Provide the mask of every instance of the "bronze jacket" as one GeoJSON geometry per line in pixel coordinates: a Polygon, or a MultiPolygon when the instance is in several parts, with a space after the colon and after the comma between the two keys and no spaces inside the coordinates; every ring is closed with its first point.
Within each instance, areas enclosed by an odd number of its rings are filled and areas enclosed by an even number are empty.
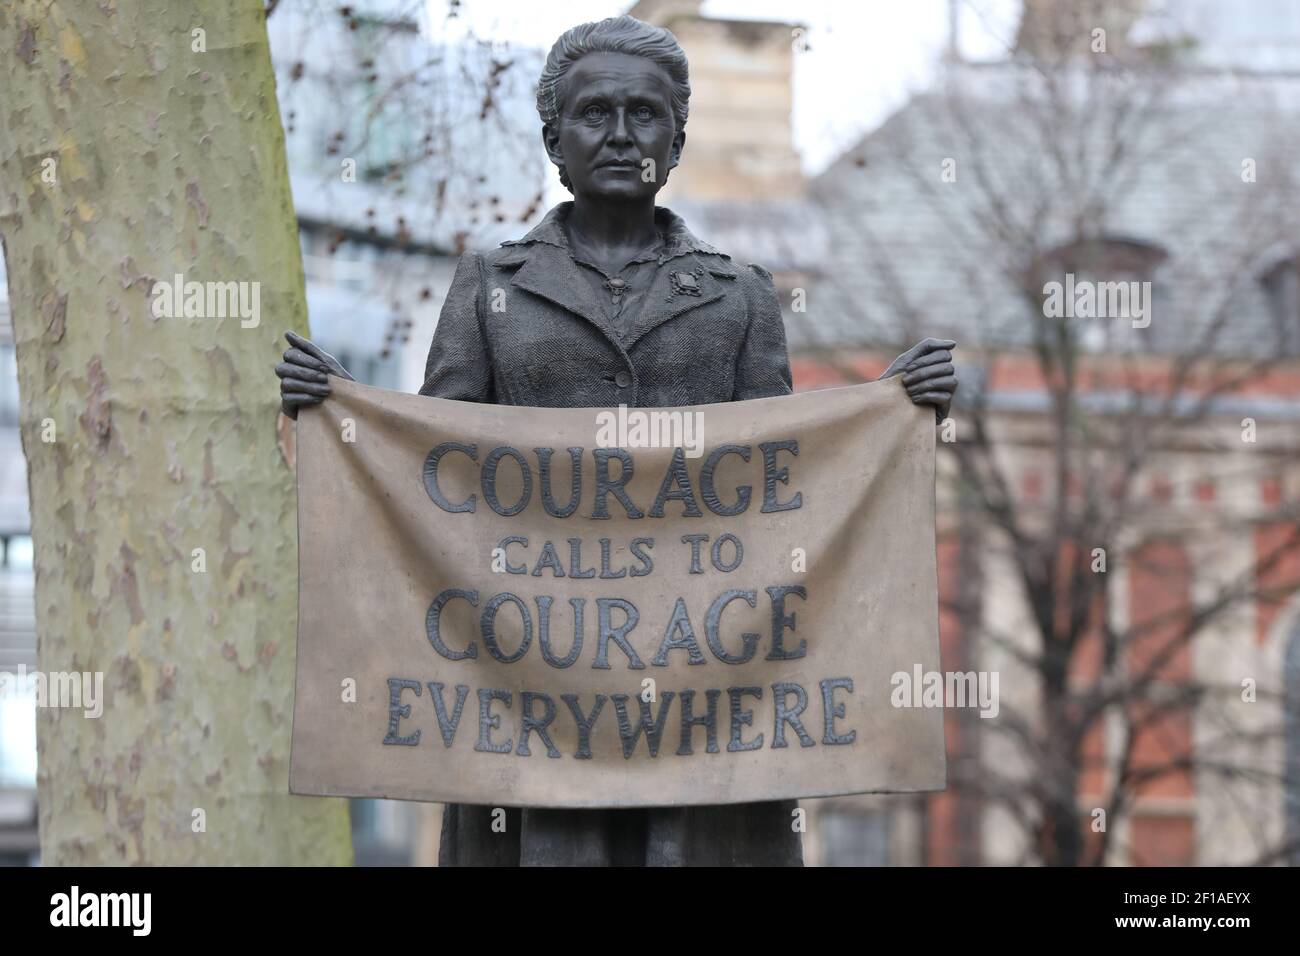
{"type": "Polygon", "coordinates": [[[466,253],[460,260],[429,352],[422,394],[459,400],[542,407],[657,407],[708,404],[791,393],[791,378],[782,315],[770,274],[760,266],[737,267],[726,255],[694,237],[678,216],[662,206],[655,215],[667,239],[643,309],[626,334],[620,337],[570,253],[561,222],[573,204],[565,202],[555,207],[531,233],[488,254],[466,253]]]}
{"type": "MultiPolygon", "coordinates": [[[[736,267],[729,257],[695,238],[676,215],[661,207],[655,214],[666,241],[642,309],[623,336],[609,321],[590,280],[574,261],[561,222],[573,204],[561,203],[529,234],[485,255],[466,253],[460,260],[430,348],[421,394],[455,400],[544,407],[683,406],[790,394],[791,378],[782,316],[770,274],[760,266],[736,267]]],[[[505,809],[505,829],[495,826],[492,806],[449,805],[444,809],[439,865],[802,865],[801,837],[792,824],[795,800],[718,806],[606,810],[505,809]]]]}

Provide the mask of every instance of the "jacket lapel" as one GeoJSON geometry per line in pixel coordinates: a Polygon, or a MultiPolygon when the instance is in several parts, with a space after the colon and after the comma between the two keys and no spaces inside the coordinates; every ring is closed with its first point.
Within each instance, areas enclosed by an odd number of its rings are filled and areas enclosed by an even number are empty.
{"type": "Polygon", "coordinates": [[[662,263],[647,295],[643,309],[628,335],[624,347],[630,351],[638,340],[658,326],[691,310],[721,299],[735,287],[734,279],[736,274],[732,267],[724,261],[706,263],[693,254],[674,258],[662,263]],[[672,275],[679,272],[695,273],[699,292],[698,296],[674,290],[672,275]]]}
{"type": "MultiPolygon", "coordinates": [[[[599,303],[595,300],[589,280],[578,272],[578,267],[569,254],[562,249],[546,243],[539,242],[526,247],[526,256],[511,281],[512,285],[537,295],[585,319],[597,328],[617,347],[621,348],[617,333],[609,324],[599,303]]],[[[501,260],[498,265],[510,265],[511,261],[501,260]]]]}

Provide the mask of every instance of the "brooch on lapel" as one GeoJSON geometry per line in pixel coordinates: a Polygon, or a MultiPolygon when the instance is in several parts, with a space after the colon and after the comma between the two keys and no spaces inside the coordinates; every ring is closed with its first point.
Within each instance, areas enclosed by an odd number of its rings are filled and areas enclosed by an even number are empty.
{"type": "Polygon", "coordinates": [[[675,271],[670,274],[671,291],[667,297],[669,302],[678,294],[701,296],[701,287],[699,281],[703,274],[703,268],[698,268],[692,271],[675,271]]]}

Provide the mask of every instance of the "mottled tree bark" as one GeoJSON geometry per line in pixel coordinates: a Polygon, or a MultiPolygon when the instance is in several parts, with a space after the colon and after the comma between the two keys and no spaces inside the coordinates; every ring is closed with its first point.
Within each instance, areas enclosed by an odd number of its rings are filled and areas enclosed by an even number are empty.
{"type": "Polygon", "coordinates": [[[276,339],[285,327],[307,332],[302,268],[263,14],[260,0],[20,0],[0,6],[0,48],[5,77],[0,106],[0,209],[19,368],[23,443],[28,461],[36,557],[38,656],[42,671],[103,671],[106,702],[98,720],[72,709],[43,709],[38,716],[40,826],[44,861],[51,864],[349,863],[351,854],[344,801],[290,797],[287,782],[295,650],[297,544],[293,473],[277,428],[276,339]],[[187,282],[260,282],[260,323],[239,317],[155,317],[152,288],[181,272],[187,282]]]}

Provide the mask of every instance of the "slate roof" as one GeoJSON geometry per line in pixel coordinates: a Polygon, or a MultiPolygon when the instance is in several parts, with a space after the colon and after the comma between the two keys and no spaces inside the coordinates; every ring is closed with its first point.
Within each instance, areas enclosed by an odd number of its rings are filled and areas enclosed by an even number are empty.
{"type": "Polygon", "coordinates": [[[821,278],[810,291],[807,321],[789,328],[791,347],[900,344],[928,334],[987,344],[1028,345],[1041,314],[1018,293],[1008,273],[1023,267],[1030,254],[988,236],[989,202],[1003,203],[1013,221],[1030,224],[1039,254],[1072,236],[1070,212],[1088,191],[1059,175],[1054,150],[1059,147],[1071,168],[1086,156],[1100,169],[1107,151],[1117,141],[1137,159],[1118,165],[1123,175],[1095,177],[1094,192],[1105,197],[1106,219],[1084,218],[1106,235],[1153,245],[1168,255],[1154,275],[1152,323],[1135,345],[1156,352],[1180,351],[1218,312],[1228,317],[1216,349],[1247,353],[1268,345],[1273,319],[1258,278],[1270,266],[1300,248],[1300,76],[1197,71],[1161,87],[1144,80],[1143,97],[1158,89],[1145,110],[1122,111],[1113,104],[1133,101],[1129,93],[1082,107],[1083,120],[1063,124],[1071,135],[1045,142],[1040,74],[1015,63],[952,67],[948,78],[958,97],[935,91],[918,96],[838,159],[810,185],[831,242],[821,278]],[[943,159],[956,159],[957,182],[941,182],[943,159]],[[1242,158],[1255,159],[1257,182],[1242,182],[1242,158]]]}

